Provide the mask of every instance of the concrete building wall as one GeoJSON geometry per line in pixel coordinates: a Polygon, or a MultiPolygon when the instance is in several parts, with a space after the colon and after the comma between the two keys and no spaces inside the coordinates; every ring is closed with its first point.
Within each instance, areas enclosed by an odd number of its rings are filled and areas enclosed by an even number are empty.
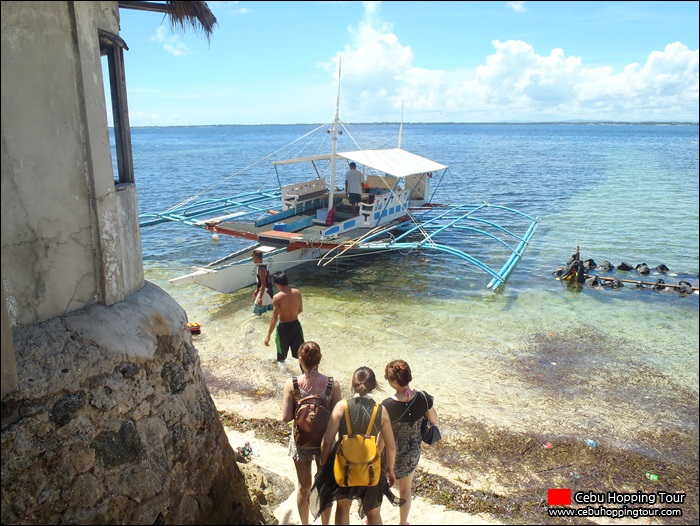
{"type": "Polygon", "coordinates": [[[1,231],[2,245],[2,272],[10,326],[25,326],[74,311],[92,303],[114,304],[142,287],[144,282],[135,188],[131,184],[118,190],[115,186],[110,151],[101,60],[97,30],[102,29],[118,35],[119,22],[117,2],[28,2],[2,1],[2,162],[1,231]]]}
{"type": "Polygon", "coordinates": [[[4,306],[6,302],[5,298],[4,287],[0,287],[0,291],[2,299],[1,320],[2,334],[1,347],[2,351],[1,358],[1,382],[0,386],[3,399],[5,395],[17,389],[18,384],[14,348],[7,310],[4,306]]]}

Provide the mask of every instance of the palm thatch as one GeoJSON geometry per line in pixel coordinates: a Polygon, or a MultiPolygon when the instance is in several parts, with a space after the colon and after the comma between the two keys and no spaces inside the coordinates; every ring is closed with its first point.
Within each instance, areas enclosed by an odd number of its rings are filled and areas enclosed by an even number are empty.
{"type": "Polygon", "coordinates": [[[204,33],[209,43],[214,28],[217,24],[216,18],[205,1],[167,1],[169,8],[171,26],[173,30],[179,29],[183,31],[190,27],[198,34],[204,33]]]}
{"type": "Polygon", "coordinates": [[[214,27],[217,25],[217,20],[205,1],[170,1],[160,2],[125,0],[120,0],[117,5],[122,8],[165,13],[170,19],[171,30],[177,30],[184,31],[188,29],[192,29],[199,34],[204,34],[208,42],[210,42],[214,27]]]}

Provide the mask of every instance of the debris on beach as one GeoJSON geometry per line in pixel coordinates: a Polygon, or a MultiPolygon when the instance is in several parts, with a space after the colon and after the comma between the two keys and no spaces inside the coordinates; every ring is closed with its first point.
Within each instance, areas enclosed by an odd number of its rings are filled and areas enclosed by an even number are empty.
{"type": "Polygon", "coordinates": [[[244,447],[236,447],[236,461],[245,463],[249,462],[254,455],[253,447],[251,446],[250,442],[245,442],[244,447]]]}
{"type": "Polygon", "coordinates": [[[187,327],[191,334],[195,335],[199,335],[201,332],[202,324],[197,322],[187,322],[187,327]]]}
{"type": "Polygon", "coordinates": [[[234,412],[228,412],[220,409],[219,414],[223,425],[244,433],[253,429],[256,437],[271,443],[278,443],[287,447],[290,434],[290,427],[280,420],[269,418],[250,418],[244,417],[234,412]]]}

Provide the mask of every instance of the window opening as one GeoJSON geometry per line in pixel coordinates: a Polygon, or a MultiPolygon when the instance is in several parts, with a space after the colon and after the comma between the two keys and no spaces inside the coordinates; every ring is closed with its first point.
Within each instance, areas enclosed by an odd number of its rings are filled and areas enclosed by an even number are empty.
{"type": "MultiPolygon", "coordinates": [[[[98,30],[101,56],[106,59],[106,65],[103,60],[103,72],[105,80],[105,96],[107,101],[111,101],[112,130],[110,132],[110,141],[113,158],[113,167],[116,159],[115,174],[115,184],[134,184],[134,174],[126,89],[123,50],[128,48],[125,42],[118,36],[103,30],[98,30]]],[[[110,120],[108,111],[108,125],[110,120]]]]}

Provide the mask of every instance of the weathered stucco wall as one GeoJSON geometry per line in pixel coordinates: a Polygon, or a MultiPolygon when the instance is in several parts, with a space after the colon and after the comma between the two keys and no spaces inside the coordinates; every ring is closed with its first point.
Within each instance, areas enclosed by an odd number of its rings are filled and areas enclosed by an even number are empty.
{"type": "Polygon", "coordinates": [[[149,283],[118,305],[107,307],[95,304],[65,316],[14,331],[20,389],[4,398],[2,408],[2,524],[153,524],[161,513],[165,524],[258,524],[276,522],[268,512],[266,517],[252,501],[201,373],[198,354],[192,345],[185,312],[168,294],[149,283]]]}
{"type": "Polygon", "coordinates": [[[119,260],[121,264],[123,289],[127,291],[135,291],[142,287],[144,283],[143,259],[138,216],[138,202],[136,185],[120,185],[117,191],[119,217],[118,222],[118,237],[120,246],[127,252],[134,252],[129,255],[120,255],[119,260]]]}
{"type": "Polygon", "coordinates": [[[116,192],[110,153],[102,69],[97,31],[98,27],[118,35],[118,10],[116,2],[24,2],[2,1],[2,113],[2,180],[1,207],[2,271],[11,326],[24,326],[70,312],[95,302],[111,305],[144,285],[135,189],[116,192]]]}

